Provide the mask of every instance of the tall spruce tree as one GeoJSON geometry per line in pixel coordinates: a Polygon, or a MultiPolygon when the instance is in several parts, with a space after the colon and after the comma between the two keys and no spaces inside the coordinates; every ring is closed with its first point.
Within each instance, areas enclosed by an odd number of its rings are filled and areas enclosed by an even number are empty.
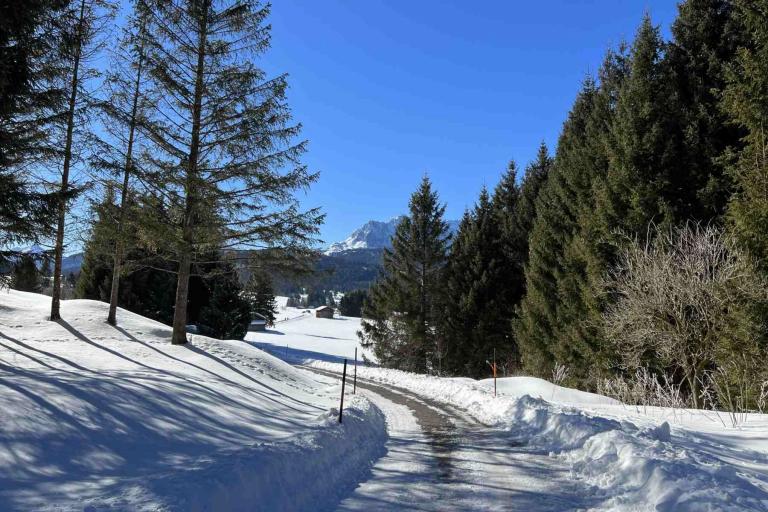
{"type": "Polygon", "coordinates": [[[72,181],[75,166],[85,160],[86,145],[80,143],[88,136],[89,126],[88,120],[93,102],[93,97],[89,89],[92,81],[98,74],[93,62],[105,44],[105,38],[116,9],[115,4],[107,0],[80,0],[72,3],[65,9],[62,19],[71,29],[71,33],[66,33],[69,60],[67,93],[68,99],[61,126],[63,133],[63,157],[60,180],[58,184],[60,197],[57,206],[57,223],[54,250],[54,272],[50,319],[55,321],[60,319],[62,260],[65,247],[65,226],[68,208],[68,197],[74,189],[72,181]]]}
{"type": "Polygon", "coordinates": [[[673,38],[666,48],[665,71],[672,89],[670,96],[670,110],[674,112],[682,140],[681,168],[686,169],[686,184],[679,192],[689,204],[689,218],[705,222],[720,222],[733,188],[732,177],[726,170],[726,159],[721,157],[728,147],[736,149],[741,146],[740,140],[744,135],[743,127],[729,123],[727,113],[719,106],[726,84],[726,70],[735,57],[737,48],[745,43],[744,29],[735,16],[734,2],[730,0],[687,0],[679,4],[678,15],[671,27],[673,38]]]}
{"type": "Polygon", "coordinates": [[[392,249],[384,252],[382,276],[371,286],[370,295],[363,312],[362,330],[359,334],[363,343],[372,346],[379,362],[384,366],[419,372],[439,370],[441,355],[443,349],[439,331],[443,289],[442,279],[450,236],[444,217],[445,206],[440,203],[437,193],[433,189],[430,181],[425,175],[418,189],[411,197],[409,204],[409,215],[404,217],[398,225],[392,240],[392,249]]]}
{"type": "Polygon", "coordinates": [[[9,261],[21,255],[16,251],[10,250],[11,246],[32,241],[36,242],[52,234],[58,196],[40,189],[38,184],[29,179],[34,170],[55,158],[58,152],[50,136],[51,128],[56,121],[64,100],[64,91],[61,80],[65,72],[65,56],[60,16],[66,2],[62,0],[15,0],[0,3],[0,266],[8,267],[9,261]]]}
{"type": "Polygon", "coordinates": [[[450,348],[451,357],[446,359],[445,368],[451,372],[473,377],[487,376],[491,370],[488,364],[495,352],[499,361],[508,362],[516,357],[516,348],[509,332],[510,310],[504,287],[504,280],[507,263],[504,253],[502,226],[487,191],[484,187],[471,214],[464,216],[457,238],[452,245],[446,275],[445,319],[449,327],[445,331],[446,346],[450,348]]]}
{"type": "Polygon", "coordinates": [[[740,152],[734,148],[730,155],[730,171],[735,183],[735,190],[728,207],[729,226],[740,242],[755,258],[763,272],[768,273],[768,233],[765,228],[768,223],[768,24],[768,0],[736,1],[736,14],[748,37],[748,41],[738,50],[736,58],[729,67],[723,103],[724,110],[729,114],[734,124],[746,131],[743,141],[744,147],[740,152]]]}
{"type": "Polygon", "coordinates": [[[525,271],[526,293],[521,303],[518,315],[514,322],[514,333],[520,348],[523,365],[528,372],[542,376],[549,374],[555,361],[556,346],[564,330],[561,312],[567,299],[561,293],[560,282],[565,276],[564,257],[578,226],[578,202],[591,192],[594,167],[577,167],[580,158],[589,154],[589,140],[587,135],[598,92],[597,84],[592,79],[587,79],[572,108],[559,139],[555,161],[536,202],[536,217],[530,234],[528,264],[525,271]]]}
{"type": "Polygon", "coordinates": [[[323,216],[316,210],[301,211],[293,193],[306,188],[318,178],[298,161],[305,148],[305,143],[293,143],[301,127],[291,124],[290,111],[285,102],[286,75],[269,78],[255,63],[270,46],[270,29],[265,20],[269,13],[269,5],[231,0],[182,0],[175,2],[153,2],[153,34],[148,39],[147,64],[159,97],[149,134],[157,150],[152,159],[153,170],[148,180],[171,215],[160,222],[151,223],[152,238],[165,240],[170,259],[177,261],[178,280],[174,314],[172,344],[186,343],[185,328],[193,262],[213,249],[283,247],[304,252],[313,242],[323,216]]]}

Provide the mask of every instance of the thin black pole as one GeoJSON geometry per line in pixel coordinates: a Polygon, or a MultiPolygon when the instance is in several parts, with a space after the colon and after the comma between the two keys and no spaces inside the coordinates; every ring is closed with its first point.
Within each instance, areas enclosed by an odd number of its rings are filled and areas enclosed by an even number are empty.
{"type": "Polygon", "coordinates": [[[342,386],[340,403],[339,414],[339,423],[342,423],[343,406],[346,374],[347,363],[347,359],[345,357],[344,362],[342,381],[342,386]]]}
{"type": "Polygon", "coordinates": [[[493,368],[494,388],[494,397],[496,397],[497,391],[496,378],[497,374],[496,363],[496,350],[494,347],[493,354],[493,368]]]}
{"type": "Polygon", "coordinates": [[[356,380],[357,360],[357,347],[355,347],[355,354],[354,367],[353,386],[353,394],[357,393],[356,392],[356,380]]]}

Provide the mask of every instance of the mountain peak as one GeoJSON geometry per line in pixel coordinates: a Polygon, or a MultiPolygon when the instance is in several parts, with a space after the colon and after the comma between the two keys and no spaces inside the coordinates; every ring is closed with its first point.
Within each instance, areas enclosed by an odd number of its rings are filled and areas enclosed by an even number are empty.
{"type": "MultiPolygon", "coordinates": [[[[367,249],[379,249],[391,247],[391,239],[395,232],[398,225],[405,216],[401,215],[394,217],[387,221],[381,221],[371,220],[367,222],[362,226],[354,231],[345,240],[331,244],[325,254],[330,255],[350,250],[367,249]]],[[[447,221],[451,233],[455,232],[458,226],[458,221],[447,221]]]]}

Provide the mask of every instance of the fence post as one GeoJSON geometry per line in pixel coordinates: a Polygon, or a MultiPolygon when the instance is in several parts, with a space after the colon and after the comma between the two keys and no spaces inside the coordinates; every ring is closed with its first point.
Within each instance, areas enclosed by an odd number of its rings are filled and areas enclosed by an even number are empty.
{"type": "Polygon", "coordinates": [[[343,407],[344,398],[345,382],[346,376],[347,360],[345,357],[344,362],[342,381],[342,386],[340,402],[339,415],[339,423],[342,423],[343,407]]]}
{"type": "Polygon", "coordinates": [[[497,375],[496,358],[496,350],[494,347],[493,356],[493,368],[494,388],[494,397],[496,397],[497,393],[497,388],[496,379],[497,375]]]}
{"type": "Polygon", "coordinates": [[[353,382],[353,394],[357,393],[356,392],[356,380],[357,360],[357,347],[355,347],[354,371],[353,382]]]}

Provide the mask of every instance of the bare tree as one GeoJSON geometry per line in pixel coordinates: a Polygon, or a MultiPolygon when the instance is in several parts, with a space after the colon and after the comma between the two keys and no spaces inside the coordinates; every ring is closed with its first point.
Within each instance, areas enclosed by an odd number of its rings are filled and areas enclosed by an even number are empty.
{"type": "Polygon", "coordinates": [[[642,244],[635,240],[626,249],[618,264],[609,274],[604,284],[608,293],[615,294],[616,299],[603,315],[606,332],[617,346],[622,365],[630,369],[640,368],[652,361],[675,375],[681,375],[687,385],[693,406],[699,407],[700,386],[704,372],[714,368],[738,351],[754,351],[758,345],[759,322],[747,312],[756,304],[764,303],[768,297],[765,284],[760,278],[753,263],[731,238],[715,227],[688,223],[683,227],[661,231],[654,227],[648,243],[642,244]]]}

